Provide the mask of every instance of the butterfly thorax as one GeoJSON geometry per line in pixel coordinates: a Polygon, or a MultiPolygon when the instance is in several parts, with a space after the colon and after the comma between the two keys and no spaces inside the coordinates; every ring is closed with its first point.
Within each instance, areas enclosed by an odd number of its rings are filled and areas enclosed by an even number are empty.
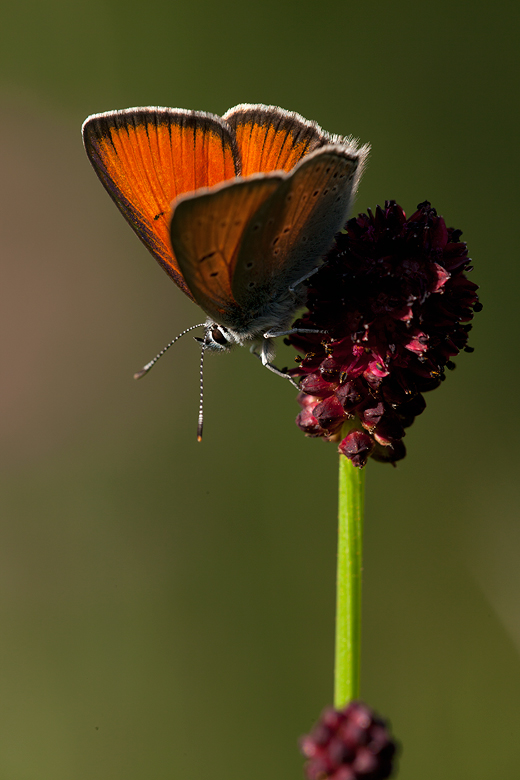
{"type": "Polygon", "coordinates": [[[208,348],[216,350],[227,349],[236,344],[241,346],[260,341],[264,338],[266,333],[285,330],[290,327],[295,317],[295,313],[305,302],[307,290],[303,285],[296,291],[286,288],[278,291],[277,295],[267,296],[263,295],[259,296],[258,307],[248,311],[244,311],[236,305],[226,310],[222,317],[222,322],[217,322],[212,318],[208,318],[205,325],[208,348]]]}

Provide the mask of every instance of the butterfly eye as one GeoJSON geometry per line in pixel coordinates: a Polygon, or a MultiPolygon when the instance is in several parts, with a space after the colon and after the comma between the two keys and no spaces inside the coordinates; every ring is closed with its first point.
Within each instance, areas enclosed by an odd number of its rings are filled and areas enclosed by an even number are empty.
{"type": "Polygon", "coordinates": [[[211,331],[211,337],[214,342],[222,346],[227,346],[229,342],[228,341],[225,336],[219,328],[213,328],[211,331]]]}

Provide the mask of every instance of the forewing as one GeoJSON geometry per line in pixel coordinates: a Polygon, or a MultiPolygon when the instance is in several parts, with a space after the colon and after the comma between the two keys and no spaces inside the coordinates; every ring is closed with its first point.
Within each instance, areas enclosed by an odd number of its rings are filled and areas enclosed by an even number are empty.
{"type": "Polygon", "coordinates": [[[242,175],[246,176],[254,173],[281,170],[288,172],[306,155],[323,145],[338,142],[339,138],[323,131],[316,122],[310,121],[295,112],[290,112],[274,106],[241,104],[227,111],[223,118],[235,132],[242,165],[242,175]]]}
{"type": "Polygon", "coordinates": [[[236,176],[239,171],[239,160],[234,138],[227,124],[217,116],[187,110],[149,107],[109,112],[88,117],[83,126],[83,136],[87,154],[99,178],[123,215],[151,253],[184,292],[193,298],[186,285],[169,241],[169,225],[172,201],[183,193],[210,186],[236,176]]]}
{"type": "Polygon", "coordinates": [[[249,224],[243,238],[234,274],[232,292],[237,302],[244,307],[250,307],[254,299],[253,290],[270,288],[272,297],[286,292],[287,288],[309,273],[320,264],[322,258],[332,245],[336,233],[344,226],[357,185],[366,150],[357,151],[355,147],[327,146],[317,150],[302,160],[291,174],[287,176],[270,198],[260,207],[249,224]]]}
{"type": "Polygon", "coordinates": [[[233,293],[233,276],[243,236],[255,214],[262,205],[281,185],[286,177],[282,174],[266,174],[223,184],[205,193],[196,193],[180,198],[174,206],[170,230],[171,242],[182,274],[195,300],[211,318],[222,325],[236,329],[247,327],[248,314],[238,305],[233,293]]]}

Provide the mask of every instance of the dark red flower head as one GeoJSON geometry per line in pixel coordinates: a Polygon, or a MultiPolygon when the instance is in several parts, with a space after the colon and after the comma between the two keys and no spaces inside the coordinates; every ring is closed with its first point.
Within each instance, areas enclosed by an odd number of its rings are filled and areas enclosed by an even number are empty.
{"type": "Polygon", "coordinates": [[[299,401],[302,407],[296,423],[309,436],[319,436],[340,442],[340,451],[357,466],[364,466],[369,456],[393,463],[406,455],[402,440],[406,429],[426,406],[422,393],[438,386],[444,378],[445,369],[455,368],[451,359],[462,349],[473,351],[466,345],[474,311],[480,310],[475,284],[467,279],[466,273],[471,270],[466,244],[460,241],[461,231],[449,228],[428,202],[423,202],[409,219],[395,201],[387,201],[384,207],[350,220],[320,269],[310,280],[306,312],[294,327],[320,329],[328,334],[294,334],[287,340],[305,355],[291,374],[301,378],[299,401]]]}
{"type": "Polygon", "coordinates": [[[352,702],[342,710],[328,709],[324,711],[319,721],[310,734],[301,739],[301,750],[308,760],[306,766],[306,773],[309,780],[384,780],[391,776],[396,746],[390,736],[387,726],[370,708],[361,702],[352,702]]]}

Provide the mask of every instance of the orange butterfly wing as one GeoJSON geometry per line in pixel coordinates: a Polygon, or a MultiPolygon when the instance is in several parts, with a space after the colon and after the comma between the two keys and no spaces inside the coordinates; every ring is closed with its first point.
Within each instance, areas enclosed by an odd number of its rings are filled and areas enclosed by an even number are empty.
{"type": "Polygon", "coordinates": [[[194,295],[196,301],[207,314],[221,324],[234,329],[247,328],[252,312],[243,309],[235,299],[233,292],[233,280],[237,259],[245,231],[256,212],[276,191],[285,178],[282,173],[250,177],[222,184],[204,193],[194,193],[180,198],[174,206],[171,224],[171,241],[183,275],[194,295]]]}
{"type": "Polygon", "coordinates": [[[194,301],[171,247],[169,229],[172,201],[180,195],[233,178],[240,172],[240,162],[234,137],[226,123],[216,116],[202,112],[150,107],[108,112],[88,117],[83,126],[83,136],[88,157],[105,188],[135,232],[156,259],[184,292],[194,301]]]}
{"type": "Polygon", "coordinates": [[[290,112],[275,106],[240,104],[224,114],[223,118],[234,131],[242,163],[242,175],[247,176],[254,173],[282,170],[288,172],[306,155],[322,146],[333,143],[341,143],[343,139],[331,135],[322,130],[316,122],[307,120],[296,112],[290,112]]]}
{"type": "Polygon", "coordinates": [[[321,260],[333,243],[335,234],[343,227],[355,192],[363,164],[365,151],[337,145],[327,145],[306,156],[293,170],[282,179],[280,185],[267,201],[260,206],[245,230],[236,263],[232,289],[236,301],[247,309],[251,301],[260,289],[271,290],[270,297],[285,291],[320,265],[321,260]]]}

